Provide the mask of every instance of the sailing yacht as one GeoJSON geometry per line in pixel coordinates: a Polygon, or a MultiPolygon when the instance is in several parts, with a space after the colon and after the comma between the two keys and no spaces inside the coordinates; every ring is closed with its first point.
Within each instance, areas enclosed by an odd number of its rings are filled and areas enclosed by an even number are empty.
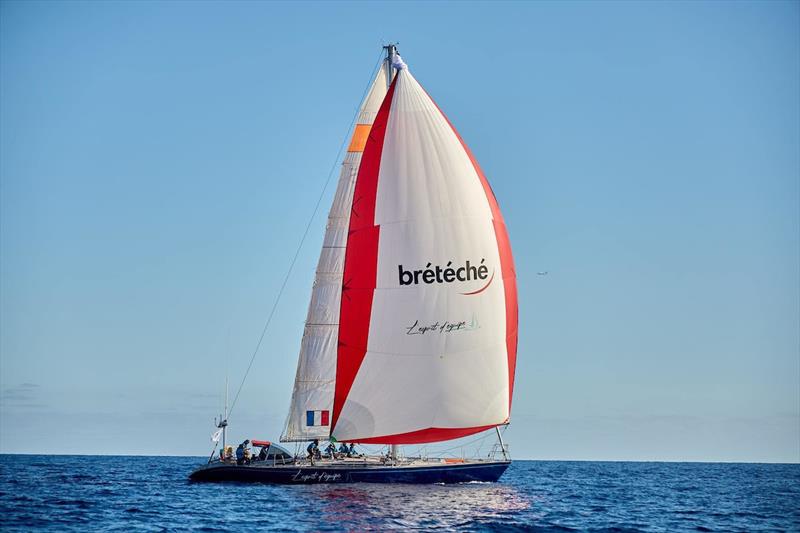
{"type": "MultiPolygon", "coordinates": [[[[479,164],[446,116],[414,77],[391,44],[359,110],[329,215],[302,339],[294,387],[282,442],[329,441],[390,446],[387,455],[316,459],[293,456],[277,445],[267,443],[270,459],[244,464],[213,458],[189,476],[195,481],[253,481],[286,483],[359,482],[445,483],[498,480],[511,463],[499,428],[509,423],[513,390],[518,332],[516,275],[507,230],[495,196],[479,164]],[[458,460],[426,457],[403,457],[397,447],[447,441],[494,429],[498,437],[497,456],[458,460]]],[[[226,419],[218,426],[225,432],[226,419]]]]}

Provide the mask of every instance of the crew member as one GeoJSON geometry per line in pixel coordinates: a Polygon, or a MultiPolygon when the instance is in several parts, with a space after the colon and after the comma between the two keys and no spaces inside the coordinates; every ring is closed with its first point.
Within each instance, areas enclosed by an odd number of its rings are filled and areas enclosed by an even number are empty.
{"type": "Polygon", "coordinates": [[[313,466],[313,461],[316,455],[319,451],[319,439],[315,439],[307,446],[308,458],[313,466]]]}
{"type": "Polygon", "coordinates": [[[251,451],[249,447],[250,442],[249,440],[245,440],[243,444],[244,446],[244,463],[246,464],[250,464],[251,462],[251,451]]]}
{"type": "Polygon", "coordinates": [[[243,465],[245,456],[244,451],[244,443],[240,443],[242,444],[239,444],[236,450],[236,459],[237,465],[243,465]]]}
{"type": "Polygon", "coordinates": [[[333,442],[330,442],[328,446],[326,447],[325,452],[327,456],[331,459],[335,458],[335,454],[336,450],[335,446],[333,442]]]}

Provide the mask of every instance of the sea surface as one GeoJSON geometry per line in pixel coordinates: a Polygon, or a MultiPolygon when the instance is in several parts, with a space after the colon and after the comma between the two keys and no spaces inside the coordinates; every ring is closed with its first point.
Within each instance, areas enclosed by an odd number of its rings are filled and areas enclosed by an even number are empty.
{"type": "Polygon", "coordinates": [[[589,462],[515,461],[498,483],[471,483],[459,485],[341,485],[283,486],[236,484],[196,484],[186,481],[191,470],[205,460],[189,457],[50,456],[0,455],[0,531],[164,531],[349,530],[426,529],[468,531],[800,531],[800,465],[768,464],[589,462]]]}

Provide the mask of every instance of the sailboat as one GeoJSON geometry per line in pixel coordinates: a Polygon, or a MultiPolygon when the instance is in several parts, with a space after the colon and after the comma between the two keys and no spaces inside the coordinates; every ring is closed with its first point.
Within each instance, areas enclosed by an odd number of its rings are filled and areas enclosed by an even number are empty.
{"type": "MultiPolygon", "coordinates": [[[[291,402],[281,442],[323,441],[389,445],[386,455],[319,459],[291,454],[277,444],[266,443],[268,459],[241,464],[214,456],[189,476],[194,481],[251,481],[285,483],[368,482],[445,483],[498,480],[511,462],[499,428],[509,423],[514,381],[518,333],[516,276],[508,234],[496,198],[477,161],[452,124],[411,73],[393,45],[387,45],[386,55],[361,105],[330,210],[304,330],[291,402]],[[500,443],[492,456],[470,459],[403,457],[398,447],[447,441],[494,430],[500,443]]],[[[225,432],[226,419],[218,426],[225,432]]]]}

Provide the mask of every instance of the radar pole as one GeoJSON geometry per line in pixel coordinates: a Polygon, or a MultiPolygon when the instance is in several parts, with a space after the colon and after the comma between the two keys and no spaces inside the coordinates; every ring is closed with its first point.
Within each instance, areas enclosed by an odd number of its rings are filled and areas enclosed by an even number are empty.
{"type": "Polygon", "coordinates": [[[226,444],[226,431],[228,424],[227,418],[228,416],[228,377],[226,372],[225,391],[224,414],[220,414],[220,419],[217,427],[222,430],[222,457],[225,458],[226,444]]]}
{"type": "Polygon", "coordinates": [[[226,448],[226,431],[228,423],[227,421],[228,413],[228,377],[226,372],[225,404],[224,407],[224,418],[221,422],[222,430],[223,430],[222,437],[222,449],[224,455],[226,448]]]}

